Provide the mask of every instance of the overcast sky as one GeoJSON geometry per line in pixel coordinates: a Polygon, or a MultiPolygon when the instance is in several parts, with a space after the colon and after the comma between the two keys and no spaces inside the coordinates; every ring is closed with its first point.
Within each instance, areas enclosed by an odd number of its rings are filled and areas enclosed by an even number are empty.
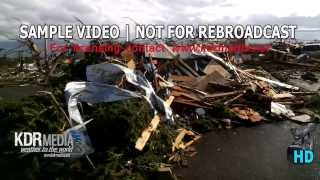
{"type": "Polygon", "coordinates": [[[19,19],[24,23],[35,24],[40,24],[44,23],[51,24],[72,24],[77,23],[73,16],[78,17],[86,23],[91,24],[108,24],[115,23],[120,25],[133,22],[122,17],[130,17],[143,24],[202,24],[206,23],[215,24],[226,24],[237,23],[246,24],[250,23],[259,24],[296,24],[301,27],[314,28],[320,28],[320,0],[266,0],[262,1],[254,0],[199,0],[197,1],[183,0],[83,0],[67,1],[69,0],[0,0],[0,36],[3,41],[5,35],[11,36],[18,33],[19,19]]]}

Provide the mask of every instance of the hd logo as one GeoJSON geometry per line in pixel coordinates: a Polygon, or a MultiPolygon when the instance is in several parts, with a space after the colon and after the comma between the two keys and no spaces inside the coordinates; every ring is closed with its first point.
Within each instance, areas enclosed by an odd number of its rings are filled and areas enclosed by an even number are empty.
{"type": "Polygon", "coordinates": [[[297,164],[311,164],[313,162],[314,156],[313,151],[311,150],[295,150],[293,151],[294,155],[293,153],[294,163],[297,164]]]}
{"type": "Polygon", "coordinates": [[[292,149],[288,149],[288,160],[293,163],[296,164],[312,164],[312,163],[314,159],[314,153],[311,149],[293,148],[292,149]]]}

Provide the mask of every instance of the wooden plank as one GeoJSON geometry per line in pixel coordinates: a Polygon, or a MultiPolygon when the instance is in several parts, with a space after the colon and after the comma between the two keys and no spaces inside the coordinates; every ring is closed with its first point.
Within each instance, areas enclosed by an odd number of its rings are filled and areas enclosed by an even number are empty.
{"type": "Polygon", "coordinates": [[[194,139],[193,139],[188,142],[184,144],[181,145],[183,146],[179,146],[183,149],[184,149],[190,146],[202,137],[199,135],[197,136],[195,136],[194,139]]]}
{"type": "Polygon", "coordinates": [[[182,65],[178,64],[176,64],[175,67],[181,71],[184,75],[187,75],[193,77],[197,77],[195,76],[184,67],[182,65]]]}
{"type": "Polygon", "coordinates": [[[136,68],[135,61],[132,59],[128,61],[127,66],[129,69],[135,69],[136,68]]]}
{"type": "Polygon", "coordinates": [[[170,106],[172,103],[175,97],[174,96],[170,96],[165,102],[166,107],[170,107],[170,106]]]}
{"type": "Polygon", "coordinates": [[[179,148],[179,145],[184,137],[186,133],[186,130],[184,129],[182,129],[179,134],[178,134],[172,147],[172,152],[176,151],[175,150],[175,148],[179,148]]]}
{"type": "Polygon", "coordinates": [[[209,106],[207,106],[196,103],[191,101],[187,101],[182,99],[177,99],[176,98],[175,103],[178,103],[191,106],[195,107],[199,107],[206,108],[207,109],[211,107],[209,106]]]}
{"type": "Polygon", "coordinates": [[[194,94],[188,93],[190,94],[186,93],[177,91],[172,91],[172,94],[175,96],[181,97],[185,97],[185,99],[190,99],[196,101],[201,102],[201,99],[195,96],[192,95],[194,94]]]}
{"type": "Polygon", "coordinates": [[[177,60],[180,64],[184,66],[184,68],[185,68],[189,71],[190,71],[193,76],[198,77],[200,76],[197,72],[192,69],[191,67],[178,57],[177,56],[177,54],[171,50],[171,48],[164,43],[162,42],[159,43],[171,54],[173,58],[177,58],[177,60]]]}
{"type": "MultiPolygon", "coordinates": [[[[135,147],[137,150],[142,151],[144,147],[149,139],[153,131],[155,131],[160,122],[160,117],[159,115],[155,115],[153,119],[151,121],[149,125],[146,129],[144,129],[141,135],[136,142],[135,147]]],[[[174,99],[174,96],[170,96],[166,102],[165,101],[165,106],[168,107],[170,106],[174,99]]]]}
{"type": "Polygon", "coordinates": [[[235,97],[234,97],[231,99],[225,102],[224,105],[227,105],[238,99],[242,97],[245,93],[242,93],[240,94],[235,97]]]}
{"type": "Polygon", "coordinates": [[[206,98],[215,98],[229,96],[235,95],[242,94],[246,92],[245,90],[238,90],[236,91],[229,92],[223,93],[221,93],[211,94],[205,97],[206,98]]]}
{"type": "Polygon", "coordinates": [[[278,99],[289,98],[295,98],[295,96],[290,93],[281,93],[279,94],[275,94],[271,97],[274,99],[278,99]]]}
{"type": "Polygon", "coordinates": [[[157,114],[151,121],[149,125],[142,133],[140,138],[138,138],[137,142],[136,140],[135,148],[141,151],[142,151],[146,143],[150,137],[153,130],[154,131],[156,129],[160,121],[160,118],[157,114]]]}
{"type": "Polygon", "coordinates": [[[200,77],[200,75],[195,71],[186,63],[181,59],[179,58],[177,59],[180,64],[182,65],[188,70],[196,77],[200,77]]]}
{"type": "Polygon", "coordinates": [[[172,148],[172,152],[174,152],[176,148],[177,149],[183,149],[183,150],[194,143],[195,142],[201,137],[201,135],[197,135],[193,132],[185,129],[181,129],[174,142],[172,148]],[[186,135],[191,136],[192,136],[192,139],[186,143],[183,142],[183,140],[186,135]]]}

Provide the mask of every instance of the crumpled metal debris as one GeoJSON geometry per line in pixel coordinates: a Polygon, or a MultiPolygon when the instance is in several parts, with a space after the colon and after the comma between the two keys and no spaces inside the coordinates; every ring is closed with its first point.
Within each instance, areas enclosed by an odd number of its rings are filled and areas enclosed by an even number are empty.
{"type": "Polygon", "coordinates": [[[78,107],[78,102],[87,102],[93,104],[101,102],[111,102],[123,100],[131,98],[138,98],[142,96],[134,92],[119,88],[118,87],[106,84],[91,82],[68,82],[65,88],[65,94],[68,106],[69,118],[71,122],[69,122],[72,126],[76,124],[72,121],[74,121],[78,124],[82,124],[83,120],[78,107]]]}
{"type": "Polygon", "coordinates": [[[163,112],[165,114],[166,120],[170,120],[173,121],[172,111],[170,107],[166,107],[165,104],[164,100],[161,99],[155,92],[151,84],[150,83],[143,74],[138,71],[133,70],[117,64],[105,63],[101,64],[91,65],[87,67],[87,80],[89,81],[101,83],[109,83],[113,76],[118,76],[122,74],[124,74],[127,82],[128,82],[140,89],[144,91],[144,95],[142,95],[150,104],[155,111],[155,115],[159,112],[163,112]]]}
{"type": "Polygon", "coordinates": [[[106,63],[93,65],[87,67],[87,80],[92,82],[69,82],[66,86],[65,90],[65,94],[68,105],[68,110],[70,118],[70,124],[74,126],[74,121],[78,124],[84,123],[79,111],[78,106],[78,102],[87,102],[92,104],[102,102],[111,102],[123,100],[130,98],[136,98],[143,97],[150,103],[151,107],[155,110],[155,115],[159,111],[165,113],[167,120],[173,120],[172,115],[172,111],[170,107],[166,107],[163,100],[158,96],[157,96],[148,80],[141,74],[125,67],[120,65],[114,64],[109,64],[106,63]],[[121,74],[124,73],[127,81],[132,84],[141,89],[146,93],[143,95],[139,92],[135,92],[124,89],[119,88],[115,85],[105,84],[111,82],[112,78],[121,74]]]}

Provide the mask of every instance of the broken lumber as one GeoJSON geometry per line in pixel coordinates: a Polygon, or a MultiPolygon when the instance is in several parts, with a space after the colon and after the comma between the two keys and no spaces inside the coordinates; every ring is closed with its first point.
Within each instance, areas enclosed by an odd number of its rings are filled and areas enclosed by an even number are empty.
{"type": "MultiPolygon", "coordinates": [[[[141,135],[136,142],[135,147],[137,150],[142,151],[150,137],[152,133],[152,132],[156,130],[158,125],[160,122],[160,117],[159,115],[155,115],[153,119],[151,121],[149,125],[146,129],[144,129],[141,135]]],[[[174,97],[175,96],[170,96],[166,102],[165,101],[165,106],[169,107],[173,101],[174,97]]]]}
{"type": "Polygon", "coordinates": [[[242,93],[240,94],[225,102],[224,105],[227,105],[238,99],[242,97],[245,93],[242,93]]]}
{"type": "Polygon", "coordinates": [[[183,128],[178,130],[180,130],[180,131],[175,140],[172,147],[172,152],[174,152],[176,148],[177,149],[183,149],[183,150],[191,145],[199,139],[200,139],[201,135],[194,133],[193,131],[187,130],[183,128]],[[192,138],[191,140],[185,143],[184,144],[183,140],[186,135],[189,136],[193,137],[192,138]]]}
{"type": "Polygon", "coordinates": [[[246,92],[245,90],[237,90],[239,91],[235,91],[223,93],[219,93],[208,95],[204,98],[216,98],[220,97],[229,96],[235,95],[242,94],[246,92]]]}
{"type": "Polygon", "coordinates": [[[195,71],[187,64],[181,59],[177,56],[177,54],[172,51],[171,48],[164,43],[162,42],[159,43],[174,57],[172,58],[176,58],[177,62],[181,64],[183,67],[183,68],[180,66],[181,69],[187,70],[191,72],[191,74],[195,77],[199,77],[200,75],[195,71]]]}
{"type": "Polygon", "coordinates": [[[262,77],[251,74],[245,71],[240,69],[229,63],[228,63],[223,59],[217,56],[210,52],[205,52],[205,56],[206,55],[212,58],[217,60],[223,64],[227,67],[232,71],[234,71],[235,75],[237,75],[238,78],[240,78],[239,74],[236,72],[240,72],[241,74],[246,76],[252,79],[254,79],[264,81],[271,84],[279,86],[285,88],[295,90],[299,90],[299,87],[294,86],[284,83],[272,80],[262,77]]]}

